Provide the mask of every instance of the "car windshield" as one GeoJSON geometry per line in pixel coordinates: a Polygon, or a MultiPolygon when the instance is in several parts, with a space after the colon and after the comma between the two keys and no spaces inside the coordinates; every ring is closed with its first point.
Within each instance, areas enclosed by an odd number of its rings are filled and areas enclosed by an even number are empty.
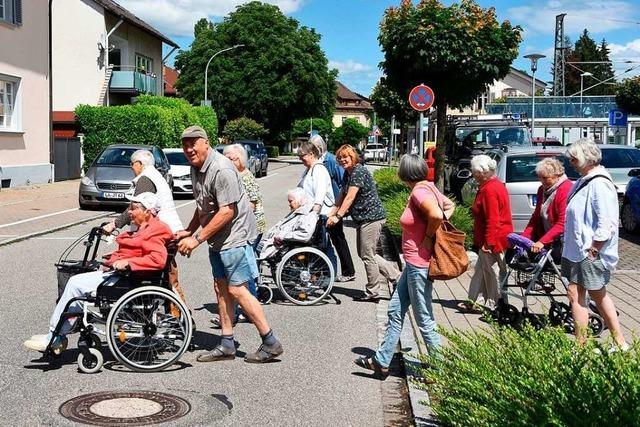
{"type": "Polygon", "coordinates": [[[184,166],[190,166],[190,164],[186,158],[186,157],[183,152],[168,152],[164,153],[166,154],[168,160],[171,165],[184,166]]]}
{"type": "Polygon", "coordinates": [[[109,148],[104,151],[99,157],[96,162],[97,165],[122,166],[130,166],[130,160],[131,156],[134,152],[138,150],[138,146],[134,148],[109,148]]]}
{"type": "Polygon", "coordinates": [[[611,149],[602,149],[602,159],[601,164],[607,168],[640,168],[640,150],[635,149],[611,148],[611,149]]]}
{"type": "Polygon", "coordinates": [[[366,146],[366,149],[369,150],[382,149],[384,148],[383,145],[379,144],[370,144],[366,146]]]}
{"type": "Polygon", "coordinates": [[[456,129],[456,140],[460,143],[467,146],[482,145],[490,145],[494,146],[503,145],[507,145],[511,146],[516,145],[527,146],[531,145],[531,139],[528,130],[520,127],[492,128],[472,128],[467,127],[456,129]]]}
{"type": "Polygon", "coordinates": [[[580,177],[576,171],[571,167],[567,158],[561,154],[550,155],[543,153],[537,153],[533,154],[506,156],[506,183],[529,182],[539,181],[535,172],[536,164],[545,157],[555,157],[563,163],[567,175],[571,180],[575,180],[580,177]]]}

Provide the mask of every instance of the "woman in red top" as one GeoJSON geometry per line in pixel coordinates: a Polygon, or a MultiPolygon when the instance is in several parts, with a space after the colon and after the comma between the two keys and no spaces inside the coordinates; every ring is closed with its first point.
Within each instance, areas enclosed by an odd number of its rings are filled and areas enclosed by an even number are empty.
{"type": "Polygon", "coordinates": [[[504,252],[507,247],[507,235],[513,231],[511,211],[509,197],[506,187],[495,175],[496,161],[485,155],[479,155],[472,158],[471,163],[471,171],[479,186],[472,208],[472,213],[474,217],[474,244],[478,249],[478,257],[470,285],[468,296],[468,301],[458,304],[459,309],[466,312],[473,311],[476,300],[481,293],[484,298],[486,308],[493,309],[500,296],[497,279],[493,267],[497,262],[500,272],[501,279],[506,273],[506,264],[504,260],[504,252]]]}
{"type": "MultiPolygon", "coordinates": [[[[60,298],[50,319],[50,331],[48,335],[35,335],[24,343],[25,347],[34,350],[44,352],[51,339],[53,333],[68,302],[73,298],[79,297],[96,290],[101,283],[108,285],[115,283],[119,278],[115,271],[129,269],[133,271],[160,270],[164,268],[167,260],[167,253],[166,244],[174,237],[168,225],[156,218],[157,197],[154,193],[146,192],[139,195],[127,197],[132,201],[129,208],[132,224],[137,226],[137,231],[121,233],[117,238],[118,249],[110,255],[105,263],[114,269],[110,271],[96,271],[75,275],[68,282],[64,292],[60,298]]],[[[71,330],[75,319],[71,318],[66,321],[52,344],[52,349],[65,348],[65,337],[71,330]]],[[[82,303],[74,302],[69,307],[69,311],[75,311],[82,314],[82,303]]]]}
{"type": "Polygon", "coordinates": [[[522,235],[536,242],[532,248],[532,252],[538,252],[544,247],[549,247],[562,235],[564,228],[567,200],[573,183],[567,178],[563,164],[557,159],[549,157],[541,160],[536,166],[536,173],[542,184],[537,191],[537,203],[533,214],[522,235]]]}

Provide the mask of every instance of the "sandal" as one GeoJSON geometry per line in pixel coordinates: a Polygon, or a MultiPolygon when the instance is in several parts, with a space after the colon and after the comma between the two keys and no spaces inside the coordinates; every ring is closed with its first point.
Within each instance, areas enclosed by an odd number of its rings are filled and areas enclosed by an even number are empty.
{"type": "Polygon", "coordinates": [[[372,370],[379,379],[385,379],[389,374],[389,368],[383,367],[376,361],[374,357],[368,357],[362,356],[354,360],[355,364],[365,369],[372,370]]]}
{"type": "Polygon", "coordinates": [[[467,301],[463,301],[459,303],[456,306],[460,313],[478,314],[482,314],[484,312],[475,304],[467,301]]]}

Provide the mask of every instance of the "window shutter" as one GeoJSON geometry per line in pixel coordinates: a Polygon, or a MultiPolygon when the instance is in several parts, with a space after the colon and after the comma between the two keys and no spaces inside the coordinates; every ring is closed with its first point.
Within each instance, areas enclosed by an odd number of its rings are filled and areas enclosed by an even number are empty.
{"type": "Polygon", "coordinates": [[[14,23],[17,25],[22,25],[22,0],[13,0],[14,2],[14,23]]]}

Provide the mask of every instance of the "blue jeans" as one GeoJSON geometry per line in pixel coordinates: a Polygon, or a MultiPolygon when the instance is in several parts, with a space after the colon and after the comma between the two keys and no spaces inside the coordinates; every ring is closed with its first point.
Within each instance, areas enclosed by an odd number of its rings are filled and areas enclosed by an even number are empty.
{"type": "Polygon", "coordinates": [[[440,337],[436,330],[437,326],[433,315],[432,300],[433,283],[428,278],[428,268],[417,267],[407,263],[398,282],[388,307],[388,325],[381,345],[374,356],[376,360],[382,367],[388,367],[392,359],[401,334],[404,318],[410,304],[411,305],[416,322],[423,338],[432,356],[436,353],[440,346],[440,337]]]}

